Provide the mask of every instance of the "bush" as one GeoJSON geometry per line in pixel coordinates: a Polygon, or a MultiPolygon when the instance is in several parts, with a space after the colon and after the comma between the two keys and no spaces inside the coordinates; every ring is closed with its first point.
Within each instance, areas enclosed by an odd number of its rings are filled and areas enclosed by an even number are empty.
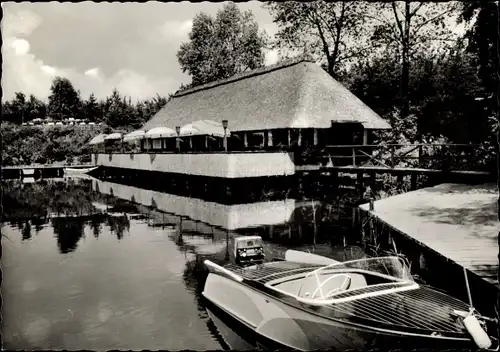
{"type": "Polygon", "coordinates": [[[64,162],[68,163],[73,162],[74,158],[78,160],[85,160],[90,161],[90,147],[88,143],[94,136],[102,132],[107,126],[84,127],[76,126],[35,127],[27,126],[21,126],[8,123],[2,123],[1,127],[1,131],[3,139],[2,158],[2,166],[29,165],[33,163],[42,164],[52,164],[58,162],[64,162]]]}

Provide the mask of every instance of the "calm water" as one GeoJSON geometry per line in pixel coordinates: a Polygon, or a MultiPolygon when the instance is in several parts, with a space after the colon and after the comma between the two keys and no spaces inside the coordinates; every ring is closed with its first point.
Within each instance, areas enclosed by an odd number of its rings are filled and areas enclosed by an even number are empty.
{"type": "MultiPolygon", "coordinates": [[[[24,184],[17,182],[4,183],[3,208],[5,221],[2,225],[3,315],[2,333],[6,349],[89,349],[93,350],[130,349],[202,350],[228,348],[223,338],[228,332],[219,331],[207,314],[200,296],[201,289],[193,272],[197,259],[209,257],[215,260],[232,260],[232,238],[243,233],[263,233],[274,241],[266,241],[266,253],[270,256],[282,256],[287,247],[281,240],[300,234],[305,242],[310,242],[310,233],[318,233],[318,243],[327,227],[320,225],[326,211],[332,219],[332,209],[312,202],[306,204],[290,200],[239,205],[224,205],[96,180],[71,180],[65,179],[24,184]],[[320,228],[311,229],[311,218],[320,228]]],[[[328,245],[301,245],[311,251],[342,260],[363,255],[357,247],[332,247],[328,245]]]]}

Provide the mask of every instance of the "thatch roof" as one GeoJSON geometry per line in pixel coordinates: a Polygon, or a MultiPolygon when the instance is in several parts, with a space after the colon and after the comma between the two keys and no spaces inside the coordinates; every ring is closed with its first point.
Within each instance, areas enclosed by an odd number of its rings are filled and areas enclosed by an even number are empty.
{"type": "Polygon", "coordinates": [[[233,131],[274,129],[281,128],[329,128],[332,121],[361,123],[367,129],[389,129],[390,125],[314,62],[300,58],[235,76],[177,93],[156,115],[142,127],[146,130],[159,126],[167,126],[172,128],[185,125],[194,121],[207,119],[216,121],[227,120],[229,128],[233,131]]]}

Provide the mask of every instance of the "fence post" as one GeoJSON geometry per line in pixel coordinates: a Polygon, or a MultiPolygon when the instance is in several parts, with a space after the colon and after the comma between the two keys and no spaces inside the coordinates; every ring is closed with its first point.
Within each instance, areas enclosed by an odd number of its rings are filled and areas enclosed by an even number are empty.
{"type": "Polygon", "coordinates": [[[352,147],[352,158],[353,166],[356,166],[356,160],[355,147],[352,147]]]}
{"type": "Polygon", "coordinates": [[[422,144],[420,144],[418,150],[418,166],[419,168],[423,168],[422,162],[423,152],[423,148],[422,144]]]}
{"type": "Polygon", "coordinates": [[[444,170],[445,170],[446,166],[445,157],[445,146],[443,145],[441,145],[440,151],[441,165],[441,169],[444,170]]]}
{"type": "Polygon", "coordinates": [[[391,147],[391,167],[394,168],[395,166],[394,160],[395,152],[395,147],[393,144],[391,147]]]}

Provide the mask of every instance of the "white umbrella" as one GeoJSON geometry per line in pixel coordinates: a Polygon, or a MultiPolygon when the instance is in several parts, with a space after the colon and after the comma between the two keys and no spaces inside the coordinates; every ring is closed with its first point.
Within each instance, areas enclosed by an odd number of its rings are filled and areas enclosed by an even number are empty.
{"type": "Polygon", "coordinates": [[[122,138],[122,134],[120,133],[113,133],[109,135],[108,135],[103,139],[105,140],[121,140],[122,138]]]}
{"type": "Polygon", "coordinates": [[[166,127],[157,127],[148,131],[145,135],[146,138],[160,138],[173,137],[177,136],[177,134],[173,129],[166,127]]]}
{"type": "Polygon", "coordinates": [[[181,127],[179,135],[182,136],[190,136],[203,134],[191,123],[181,127]]]}
{"type": "Polygon", "coordinates": [[[125,142],[132,141],[143,139],[145,135],[145,131],[141,130],[136,130],[125,135],[123,139],[125,142]]]}
{"type": "MultiPolygon", "coordinates": [[[[224,137],[224,129],[222,123],[220,122],[215,121],[211,120],[199,120],[192,123],[193,128],[194,128],[199,131],[199,134],[216,136],[223,137],[224,137]]],[[[230,136],[230,131],[227,127],[226,130],[226,136],[230,136]]]]}
{"type": "Polygon", "coordinates": [[[105,138],[108,135],[104,134],[100,134],[96,136],[88,143],[91,145],[101,144],[103,143],[105,138]]]}

